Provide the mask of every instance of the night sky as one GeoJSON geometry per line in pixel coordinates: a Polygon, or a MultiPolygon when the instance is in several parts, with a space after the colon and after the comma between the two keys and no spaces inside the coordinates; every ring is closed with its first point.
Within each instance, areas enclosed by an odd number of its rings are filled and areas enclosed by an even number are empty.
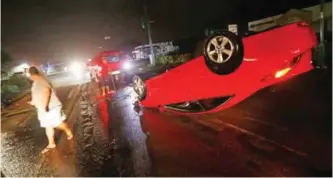
{"type": "MultiPolygon", "coordinates": [[[[2,0],[1,29],[1,36],[2,48],[9,53],[17,60],[38,61],[80,59],[84,59],[91,58],[99,51],[98,46],[102,46],[106,48],[125,48],[147,43],[147,36],[145,31],[141,29],[141,24],[140,19],[143,12],[143,0],[2,0]],[[110,40],[104,40],[104,36],[111,36],[110,40]]],[[[201,1],[197,0],[151,0],[148,5],[149,13],[154,23],[152,26],[153,42],[170,40],[188,36],[193,34],[202,33],[205,27],[213,26],[217,23],[245,23],[248,21],[254,20],[281,13],[291,8],[299,8],[319,4],[320,0],[278,0],[274,1],[268,0],[205,0],[201,1]]]]}

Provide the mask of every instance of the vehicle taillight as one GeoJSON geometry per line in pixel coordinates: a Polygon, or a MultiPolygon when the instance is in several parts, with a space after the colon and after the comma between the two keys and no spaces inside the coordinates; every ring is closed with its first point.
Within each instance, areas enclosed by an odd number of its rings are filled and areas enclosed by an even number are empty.
{"type": "Polygon", "coordinates": [[[283,69],[276,72],[274,76],[276,78],[280,78],[286,75],[291,69],[290,67],[283,69]]]}
{"type": "Polygon", "coordinates": [[[272,74],[266,75],[263,79],[262,77],[261,82],[266,82],[264,81],[270,80],[274,78],[280,78],[284,76],[297,64],[298,64],[302,56],[300,55],[294,58],[294,59],[290,61],[291,62],[284,67],[286,68],[283,68],[277,71],[272,74]]]}
{"type": "Polygon", "coordinates": [[[280,71],[275,72],[275,78],[279,78],[284,76],[299,62],[302,56],[303,55],[300,55],[298,56],[291,60],[291,61],[286,68],[279,70],[280,71]]]}

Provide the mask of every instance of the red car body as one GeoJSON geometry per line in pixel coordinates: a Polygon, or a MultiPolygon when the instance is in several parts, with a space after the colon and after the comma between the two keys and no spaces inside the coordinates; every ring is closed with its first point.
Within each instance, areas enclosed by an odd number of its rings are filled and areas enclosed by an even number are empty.
{"type": "Polygon", "coordinates": [[[312,49],[317,43],[317,38],[314,32],[310,26],[304,23],[295,23],[276,28],[250,36],[242,38],[242,42],[244,47],[244,54],[243,61],[237,70],[227,75],[219,75],[214,73],[208,69],[205,63],[204,56],[200,56],[186,63],[155,77],[145,80],[146,96],[141,102],[144,107],[159,107],[172,104],[224,96],[229,96],[228,100],[219,106],[205,112],[214,112],[219,110],[228,108],[240,102],[257,91],[263,88],[291,78],[295,76],[309,71],[313,69],[312,60],[312,49]]]}

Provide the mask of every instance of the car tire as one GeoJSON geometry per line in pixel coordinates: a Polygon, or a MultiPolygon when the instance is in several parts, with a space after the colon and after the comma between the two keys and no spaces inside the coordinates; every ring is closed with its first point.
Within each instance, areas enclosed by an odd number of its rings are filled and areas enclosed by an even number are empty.
{"type": "Polygon", "coordinates": [[[221,31],[211,36],[206,39],[203,48],[203,52],[206,64],[209,69],[214,73],[221,75],[226,75],[231,73],[235,71],[241,64],[243,60],[244,54],[244,49],[242,41],[240,37],[233,33],[228,31],[221,31]]]}
{"type": "Polygon", "coordinates": [[[138,76],[134,76],[132,80],[133,85],[133,89],[137,96],[138,100],[140,100],[140,101],[145,99],[146,97],[147,91],[146,86],[143,80],[138,76]]]}

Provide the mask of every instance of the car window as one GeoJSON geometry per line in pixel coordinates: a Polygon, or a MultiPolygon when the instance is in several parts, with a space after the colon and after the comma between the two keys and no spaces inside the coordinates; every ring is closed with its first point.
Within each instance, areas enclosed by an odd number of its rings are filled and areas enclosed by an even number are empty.
{"type": "Polygon", "coordinates": [[[119,56],[106,56],[104,57],[107,61],[112,63],[113,62],[118,62],[120,60],[119,56]]]}
{"type": "Polygon", "coordinates": [[[121,57],[121,59],[128,60],[133,60],[132,56],[131,56],[127,54],[122,54],[121,57]]]}

